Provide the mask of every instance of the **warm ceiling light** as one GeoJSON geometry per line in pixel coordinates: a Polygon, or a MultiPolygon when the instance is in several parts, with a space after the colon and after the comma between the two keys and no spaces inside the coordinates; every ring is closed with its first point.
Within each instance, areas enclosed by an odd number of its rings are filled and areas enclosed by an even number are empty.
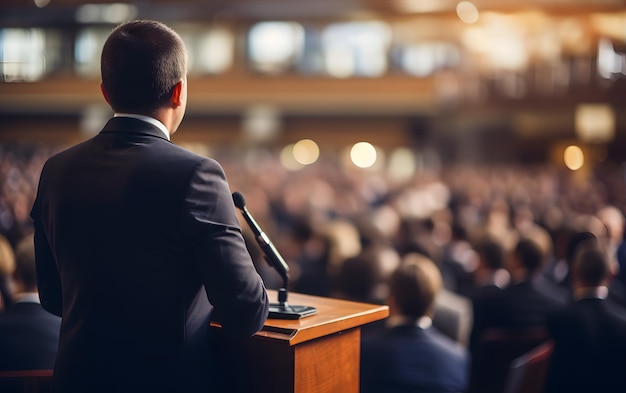
{"type": "Polygon", "coordinates": [[[446,1],[440,0],[394,0],[393,3],[394,7],[401,12],[410,13],[425,13],[441,11],[447,9],[448,5],[446,1]]]}
{"type": "Polygon", "coordinates": [[[310,139],[303,139],[294,144],[293,148],[293,152],[294,158],[297,162],[303,165],[309,165],[315,163],[318,159],[320,155],[320,150],[316,142],[310,139]]]}
{"type": "Polygon", "coordinates": [[[581,148],[575,145],[570,145],[565,149],[564,154],[564,162],[567,168],[573,171],[579,170],[583,167],[584,163],[584,156],[583,152],[581,148]]]}
{"type": "Polygon", "coordinates": [[[369,168],[373,166],[376,162],[377,158],[377,152],[375,147],[371,144],[367,142],[360,142],[355,144],[352,148],[350,152],[350,156],[352,161],[357,167],[362,168],[369,168]]]}
{"type": "Polygon", "coordinates": [[[49,5],[50,4],[50,0],[34,0],[34,2],[35,6],[39,8],[43,8],[49,5]]]}
{"type": "Polygon", "coordinates": [[[458,16],[463,22],[468,24],[472,24],[477,22],[479,18],[479,13],[477,8],[472,2],[468,1],[462,1],[457,4],[456,11],[458,16]]]}
{"type": "Polygon", "coordinates": [[[615,114],[611,105],[605,104],[580,104],[576,107],[575,114],[575,129],[577,135],[582,141],[596,143],[606,143],[610,142],[614,139],[616,124],[615,114]]]}

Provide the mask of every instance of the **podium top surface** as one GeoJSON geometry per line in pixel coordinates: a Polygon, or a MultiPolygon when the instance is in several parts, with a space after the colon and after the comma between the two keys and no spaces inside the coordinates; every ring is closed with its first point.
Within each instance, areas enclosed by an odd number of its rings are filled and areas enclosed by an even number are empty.
{"type": "MultiPolygon", "coordinates": [[[[295,320],[273,319],[268,319],[262,330],[255,336],[279,340],[288,341],[289,345],[294,345],[359,326],[385,318],[389,315],[389,306],[355,302],[331,298],[313,296],[295,293],[289,293],[288,304],[310,306],[317,308],[317,314],[295,320]]],[[[278,292],[274,290],[267,290],[271,301],[276,301],[278,292]]]]}

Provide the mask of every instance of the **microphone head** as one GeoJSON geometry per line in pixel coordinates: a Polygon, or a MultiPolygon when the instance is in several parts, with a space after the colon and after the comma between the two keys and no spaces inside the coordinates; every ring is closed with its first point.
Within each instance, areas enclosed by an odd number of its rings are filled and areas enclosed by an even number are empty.
{"type": "Polygon", "coordinates": [[[245,199],[242,193],[240,192],[234,192],[232,195],[234,204],[236,207],[243,210],[245,206],[245,199]]]}

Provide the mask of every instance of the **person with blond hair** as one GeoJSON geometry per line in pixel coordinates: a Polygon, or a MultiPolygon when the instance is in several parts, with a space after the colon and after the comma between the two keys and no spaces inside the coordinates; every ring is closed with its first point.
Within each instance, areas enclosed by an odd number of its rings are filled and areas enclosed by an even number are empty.
{"type": "Polygon", "coordinates": [[[7,238],[1,235],[0,236],[0,310],[6,310],[10,308],[13,302],[11,283],[11,277],[15,269],[15,257],[13,248],[7,238]]]}
{"type": "Polygon", "coordinates": [[[32,235],[28,235],[19,241],[15,249],[15,269],[12,276],[15,290],[13,295],[14,303],[10,309],[0,315],[0,370],[53,370],[58,346],[61,319],[43,309],[40,303],[37,291],[34,244],[32,235]]]}

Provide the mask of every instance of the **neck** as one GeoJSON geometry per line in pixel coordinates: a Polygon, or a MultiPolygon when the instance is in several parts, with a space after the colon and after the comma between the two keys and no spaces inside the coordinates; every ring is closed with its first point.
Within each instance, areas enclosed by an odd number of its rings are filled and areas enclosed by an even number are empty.
{"type": "Polygon", "coordinates": [[[579,286],[574,289],[574,297],[576,300],[587,299],[603,299],[607,298],[609,289],[603,285],[599,286],[579,286]]]}
{"type": "Polygon", "coordinates": [[[513,270],[510,272],[511,278],[512,283],[517,283],[531,280],[533,275],[533,274],[522,268],[518,268],[513,270]]]}
{"type": "Polygon", "coordinates": [[[508,285],[508,284],[511,279],[509,272],[504,269],[490,270],[485,269],[477,273],[476,283],[480,286],[493,285],[502,288],[508,285]]]}

